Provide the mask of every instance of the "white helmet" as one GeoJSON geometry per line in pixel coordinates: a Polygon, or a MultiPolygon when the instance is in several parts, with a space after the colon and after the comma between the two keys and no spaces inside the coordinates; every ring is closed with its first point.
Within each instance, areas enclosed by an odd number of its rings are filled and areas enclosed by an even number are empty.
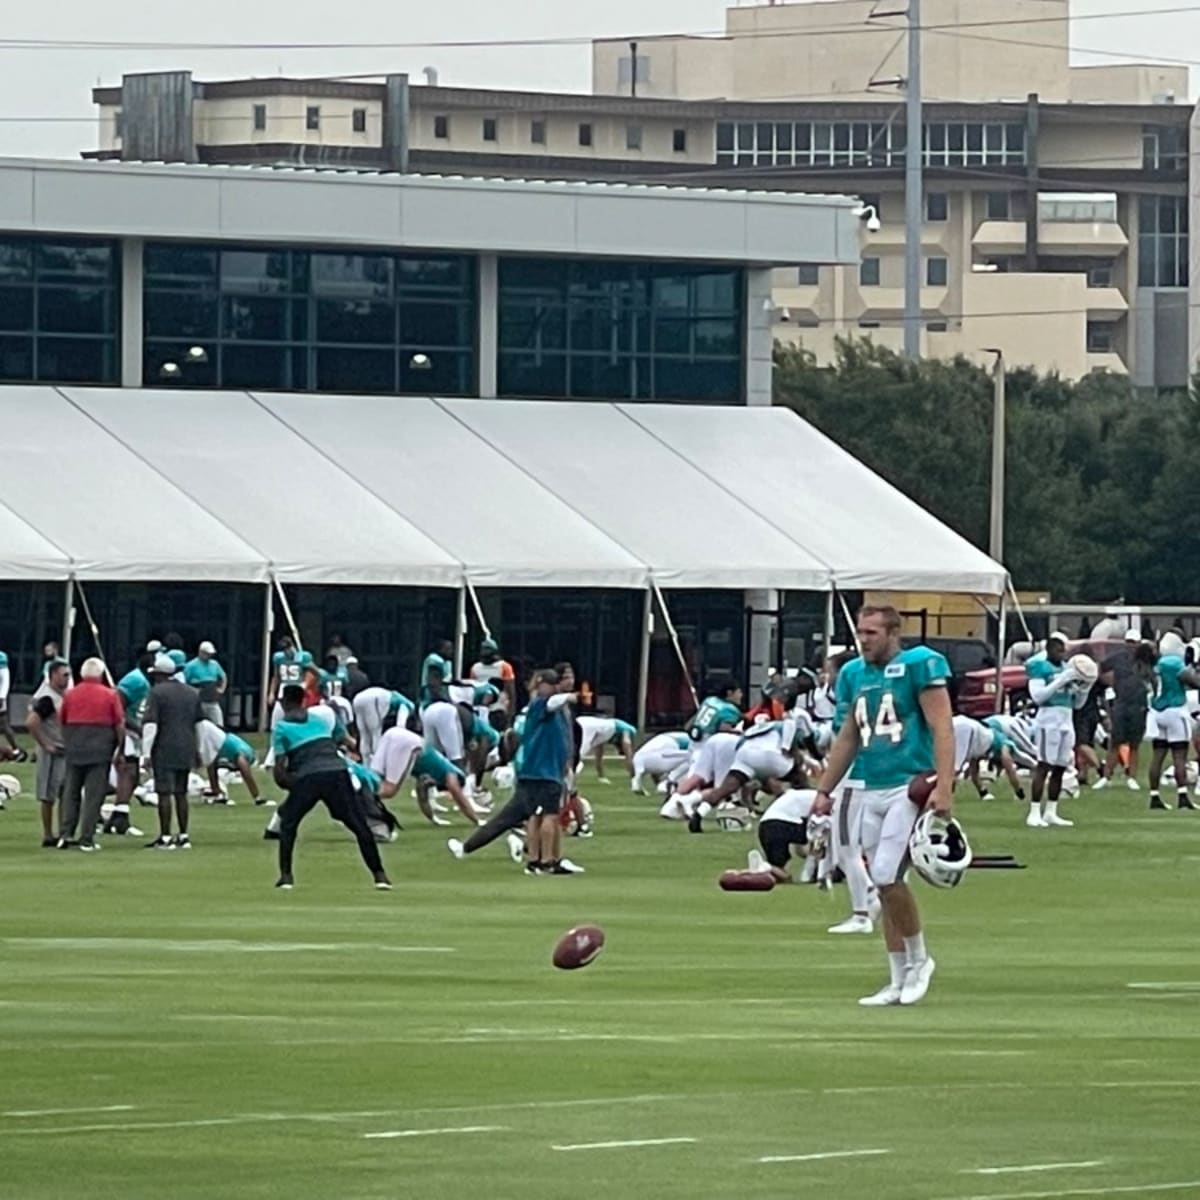
{"type": "Polygon", "coordinates": [[[909,839],[909,853],[913,867],[927,883],[939,888],[950,888],[958,885],[972,860],[972,853],[963,829],[954,818],[943,819],[927,808],[919,817],[909,839]]]}
{"type": "Polygon", "coordinates": [[[9,774],[2,774],[0,777],[0,800],[4,800],[9,799],[20,794],[21,790],[21,785],[20,781],[16,776],[9,774]]]}

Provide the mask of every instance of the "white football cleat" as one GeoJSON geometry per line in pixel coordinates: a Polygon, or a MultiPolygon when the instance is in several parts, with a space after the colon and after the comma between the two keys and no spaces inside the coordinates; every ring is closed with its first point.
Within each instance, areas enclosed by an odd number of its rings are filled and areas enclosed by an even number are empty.
{"type": "Polygon", "coordinates": [[[1105,777],[1101,776],[1092,786],[1092,790],[1098,791],[1107,789],[1109,785],[1109,780],[1105,777]]]}
{"type": "Polygon", "coordinates": [[[909,966],[906,972],[904,983],[900,991],[899,1003],[903,1005],[912,1005],[922,1000],[928,991],[935,968],[935,961],[928,956],[919,962],[909,966]]]}
{"type": "Polygon", "coordinates": [[[465,855],[463,842],[458,839],[452,838],[447,840],[447,847],[451,854],[457,859],[463,859],[465,855]]]}
{"type": "Polygon", "coordinates": [[[560,859],[558,865],[561,873],[574,874],[581,874],[585,873],[585,868],[564,857],[560,859]]]}
{"type": "Polygon", "coordinates": [[[643,775],[639,772],[634,774],[631,780],[630,787],[631,792],[641,795],[647,795],[642,783],[643,775]]]}
{"type": "Polygon", "coordinates": [[[747,855],[747,870],[751,873],[768,873],[770,868],[761,852],[756,849],[751,849],[747,855]]]}
{"type": "Polygon", "coordinates": [[[1025,820],[1025,826],[1032,828],[1042,828],[1046,827],[1046,823],[1039,811],[1031,808],[1025,820]]]}
{"type": "Polygon", "coordinates": [[[858,1004],[864,1007],[874,1007],[895,1006],[901,1003],[902,988],[889,984],[877,992],[871,995],[860,998],[858,1004]]]}
{"type": "Polygon", "coordinates": [[[452,823],[451,821],[439,815],[435,812],[430,818],[433,825],[441,827],[449,827],[452,823]]]}
{"type": "Polygon", "coordinates": [[[1138,781],[1134,778],[1131,777],[1126,779],[1126,786],[1128,790],[1135,791],[1140,791],[1141,787],[1138,781]]]}
{"type": "Polygon", "coordinates": [[[827,933],[832,934],[872,934],[874,929],[873,922],[867,917],[856,913],[839,923],[828,928],[827,933]]]}
{"type": "Polygon", "coordinates": [[[521,836],[511,832],[506,835],[506,840],[510,857],[514,863],[520,863],[523,861],[525,845],[521,836]]]}
{"type": "Polygon", "coordinates": [[[1042,819],[1043,825],[1049,827],[1053,826],[1060,827],[1074,827],[1074,822],[1060,816],[1056,813],[1046,813],[1042,819]]]}

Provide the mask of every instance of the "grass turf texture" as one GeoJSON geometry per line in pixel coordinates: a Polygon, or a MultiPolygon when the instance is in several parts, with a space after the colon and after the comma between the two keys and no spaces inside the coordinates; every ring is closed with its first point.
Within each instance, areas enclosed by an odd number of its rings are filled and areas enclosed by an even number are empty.
{"type": "Polygon", "coordinates": [[[827,936],[824,928],[846,912],[845,892],[786,886],[766,895],[721,893],[719,870],[743,863],[751,836],[714,831],[697,838],[654,817],[656,802],[589,781],[599,835],[567,846],[589,873],[577,878],[524,878],[499,843],[464,863],[445,852],[445,834],[421,822],[408,798],[395,806],[407,829],[383,854],[397,890],[376,894],[350,840],[318,810],[302,828],[294,893],[274,892],[275,846],[259,840],[266,813],[249,805],[195,810],[191,853],[142,850],[155,828],[150,809],[135,811],[147,839],[106,839],[100,855],[39,850],[29,767],[18,768],[27,792],[0,814],[0,1195],[33,1200],[384,1198],[467,1194],[498,1200],[582,1196],[697,1198],[809,1194],[880,1199],[1036,1196],[1175,1194],[1200,1197],[1200,1160],[1189,1112],[1200,1087],[1194,905],[1200,814],[1146,812],[1145,793],[1088,793],[1063,809],[1079,823],[1074,830],[1025,830],[1024,809],[1006,796],[984,805],[960,787],[960,810],[978,853],[1015,852],[1028,871],[973,871],[955,893],[918,886],[939,971],[927,1001],[914,1009],[860,1010],[855,999],[885,982],[878,938],[827,936]],[[565,928],[584,921],[603,925],[609,945],[594,966],[569,974],[550,968],[551,947],[565,928]],[[683,1138],[694,1141],[570,1150],[555,1146],[683,1138]],[[979,1169],[1096,1163],[1027,1173],[978,1174],[979,1169]],[[888,1152],[765,1164],[763,1157],[888,1152]]]}

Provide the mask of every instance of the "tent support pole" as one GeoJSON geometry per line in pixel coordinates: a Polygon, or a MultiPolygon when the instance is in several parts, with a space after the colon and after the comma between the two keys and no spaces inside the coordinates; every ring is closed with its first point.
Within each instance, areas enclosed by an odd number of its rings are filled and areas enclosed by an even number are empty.
{"type": "Polygon", "coordinates": [[[259,732],[265,732],[268,728],[269,719],[268,700],[272,673],[271,658],[271,650],[274,620],[273,597],[273,584],[269,579],[264,588],[264,600],[262,642],[262,665],[260,675],[260,707],[258,725],[259,732]]]}
{"type": "Polygon", "coordinates": [[[858,638],[856,623],[844,595],[837,591],[837,597],[839,601],[857,652],[861,654],[861,645],[858,638]]]}
{"type": "Polygon", "coordinates": [[[1002,711],[1005,699],[1002,686],[1002,673],[1006,650],[1007,600],[1007,595],[1002,593],[999,604],[999,608],[995,678],[995,692],[994,711],[998,713],[1002,711]]]}
{"type": "Polygon", "coordinates": [[[492,632],[487,621],[475,588],[469,579],[465,580],[465,586],[472,603],[475,614],[485,638],[492,639],[492,632]]]}
{"type": "Polygon", "coordinates": [[[105,676],[111,688],[115,686],[115,681],[107,664],[99,630],[86,596],[82,583],[76,581],[76,588],[93,640],[96,653],[104,664],[105,676]]]}
{"type": "Polygon", "coordinates": [[[63,616],[60,648],[62,656],[69,662],[70,658],[75,615],[74,610],[74,599],[75,579],[73,575],[67,578],[65,589],[65,604],[63,616]]]}
{"type": "Polygon", "coordinates": [[[290,604],[282,585],[273,573],[271,577],[274,587],[279,597],[281,605],[297,650],[303,650],[301,638],[293,614],[290,604]]]}
{"type": "Polygon", "coordinates": [[[1032,634],[1028,625],[1022,608],[1010,578],[1007,585],[1007,595],[1011,597],[1014,606],[1027,640],[1033,641],[1032,634]]]}
{"type": "Polygon", "coordinates": [[[835,590],[832,586],[826,597],[824,624],[824,635],[823,658],[827,662],[832,655],[832,650],[835,633],[835,590]]]}
{"type": "Polygon", "coordinates": [[[654,622],[652,593],[648,585],[644,593],[641,647],[640,648],[637,699],[637,729],[644,732],[646,728],[649,678],[650,653],[654,622]]]}
{"type": "Polygon", "coordinates": [[[467,595],[467,586],[465,582],[458,590],[456,612],[454,664],[454,673],[456,679],[462,678],[465,640],[467,629],[466,603],[467,595]]]}
{"type": "Polygon", "coordinates": [[[661,590],[655,581],[651,579],[650,586],[656,599],[665,622],[678,660],[694,704],[698,708],[700,703],[699,697],[682,650],[677,631],[671,617],[661,590]]]}

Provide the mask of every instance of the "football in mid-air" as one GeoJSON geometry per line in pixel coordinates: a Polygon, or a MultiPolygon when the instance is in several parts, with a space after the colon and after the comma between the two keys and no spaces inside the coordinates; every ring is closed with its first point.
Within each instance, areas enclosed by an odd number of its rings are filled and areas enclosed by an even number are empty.
{"type": "Polygon", "coordinates": [[[719,879],[719,886],[726,891],[768,891],[774,888],[776,881],[774,876],[768,872],[755,872],[731,869],[723,872],[719,879]]]}
{"type": "Polygon", "coordinates": [[[604,947],[606,939],[603,930],[593,925],[584,925],[570,929],[559,940],[554,949],[552,961],[555,967],[564,970],[574,970],[587,966],[599,956],[604,947]]]}
{"type": "Polygon", "coordinates": [[[908,785],[908,795],[911,802],[919,807],[924,807],[932,795],[936,784],[936,775],[932,773],[926,773],[913,776],[908,785]]]}

